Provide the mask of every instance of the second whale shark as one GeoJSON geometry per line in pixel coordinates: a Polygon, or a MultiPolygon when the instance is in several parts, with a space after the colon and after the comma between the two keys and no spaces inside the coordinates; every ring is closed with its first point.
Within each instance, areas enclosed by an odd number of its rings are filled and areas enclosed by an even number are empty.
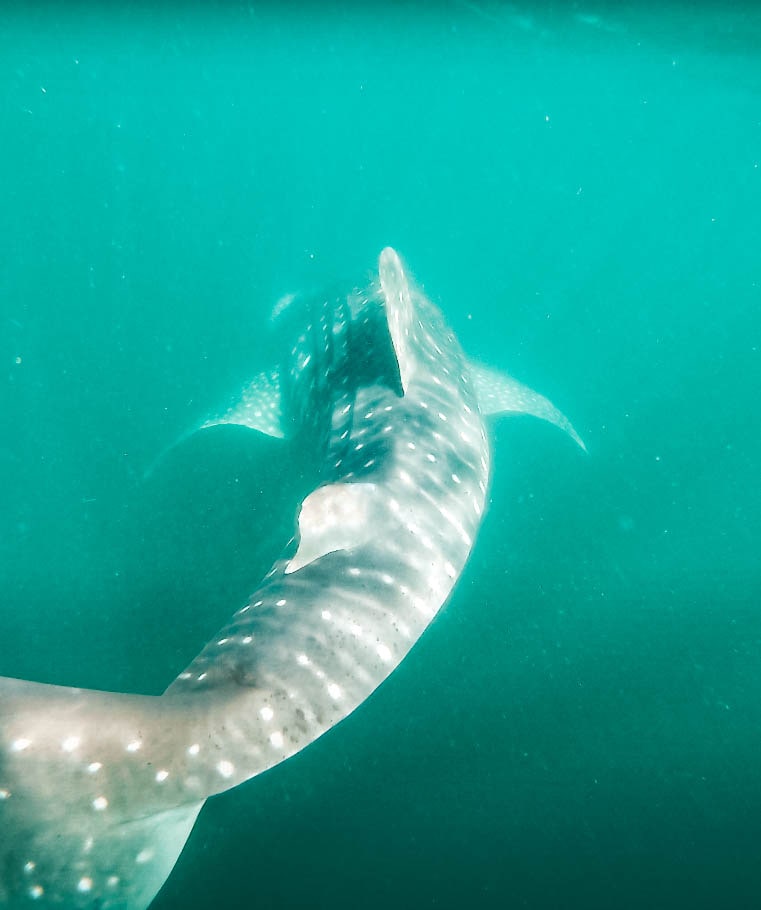
{"type": "Polygon", "coordinates": [[[352,712],[398,666],[447,599],[470,554],[485,509],[490,473],[490,449],[484,417],[493,412],[531,413],[557,425],[584,447],[571,424],[549,401],[514,380],[469,363],[440,312],[411,281],[394,249],[380,254],[377,277],[368,288],[292,310],[292,340],[278,369],[257,376],[231,410],[203,425],[232,423],[295,440],[311,452],[310,491],[301,504],[293,541],[250,598],[160,697],[67,688],[0,677],[0,906],[16,909],[34,906],[140,910],[149,904],[171,871],[206,798],[240,784],[299,751],[352,712]]]}

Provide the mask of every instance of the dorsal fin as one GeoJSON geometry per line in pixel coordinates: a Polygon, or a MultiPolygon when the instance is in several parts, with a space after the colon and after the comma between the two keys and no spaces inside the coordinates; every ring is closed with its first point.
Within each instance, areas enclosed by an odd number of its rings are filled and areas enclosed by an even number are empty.
{"type": "Polygon", "coordinates": [[[381,253],[379,259],[379,279],[386,310],[389,330],[397,360],[403,392],[406,393],[414,373],[415,359],[411,349],[411,340],[414,316],[409,283],[400,259],[395,250],[387,246],[381,253]]]}
{"type": "Polygon", "coordinates": [[[329,553],[364,545],[376,533],[372,515],[374,501],[375,485],[371,483],[335,483],[319,487],[304,499],[298,519],[300,540],[297,552],[284,570],[287,575],[329,553]]]}

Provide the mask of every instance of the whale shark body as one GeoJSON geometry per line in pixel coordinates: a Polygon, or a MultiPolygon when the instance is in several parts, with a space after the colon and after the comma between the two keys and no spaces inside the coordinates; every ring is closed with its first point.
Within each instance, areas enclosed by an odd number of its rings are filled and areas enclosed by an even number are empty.
{"type": "Polygon", "coordinates": [[[485,509],[490,473],[490,450],[484,416],[497,410],[531,413],[555,423],[583,445],[566,418],[544,398],[511,379],[469,363],[439,311],[410,280],[396,252],[382,251],[376,279],[364,290],[285,309],[292,340],[278,368],[256,377],[233,408],[203,426],[232,423],[290,439],[310,452],[310,491],[301,504],[294,539],[248,601],[160,697],[75,689],[0,677],[0,907],[52,906],[132,910],[147,907],[170,873],[206,798],[236,786],[298,752],[357,708],[400,663],[447,599],[468,558],[485,509]]]}

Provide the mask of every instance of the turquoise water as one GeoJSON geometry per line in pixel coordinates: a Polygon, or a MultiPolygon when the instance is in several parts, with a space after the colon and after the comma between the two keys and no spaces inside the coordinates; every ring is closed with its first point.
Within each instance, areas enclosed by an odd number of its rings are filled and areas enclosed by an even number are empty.
{"type": "Polygon", "coordinates": [[[743,908],[761,906],[761,605],[758,390],[761,386],[761,16],[751,7],[539,7],[474,3],[366,8],[224,6],[207,13],[129,8],[3,12],[0,36],[0,241],[0,468],[0,674],[74,685],[158,693],[239,606],[287,538],[299,461],[231,430],[188,442],[145,483],[142,474],[165,445],[221,404],[274,353],[265,322],[281,294],[343,280],[362,284],[384,244],[397,246],[470,353],[547,393],[573,420],[591,451],[585,458],[556,431],[525,418],[498,422],[492,502],[469,566],[448,606],[397,673],[351,718],[301,755],[208,806],[156,907],[585,907],[743,908]]]}

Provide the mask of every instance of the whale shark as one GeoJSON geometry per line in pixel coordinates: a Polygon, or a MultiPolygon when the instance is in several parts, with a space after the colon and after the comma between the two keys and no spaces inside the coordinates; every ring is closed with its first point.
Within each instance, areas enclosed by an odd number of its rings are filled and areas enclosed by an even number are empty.
{"type": "Polygon", "coordinates": [[[200,428],[232,423],[288,440],[309,452],[308,488],[294,520],[293,538],[252,595],[159,697],[92,690],[0,677],[0,907],[59,907],[133,910],[147,907],[171,872],[205,801],[246,781],[300,751],[354,711],[393,672],[445,604],[470,555],[486,506],[492,464],[486,416],[501,412],[529,413],[555,424],[583,448],[583,442],[567,419],[545,398],[510,377],[469,362],[440,311],[415,284],[393,248],[381,251],[376,274],[363,289],[283,306],[288,343],[280,363],[252,379],[233,406],[200,428]]]}

